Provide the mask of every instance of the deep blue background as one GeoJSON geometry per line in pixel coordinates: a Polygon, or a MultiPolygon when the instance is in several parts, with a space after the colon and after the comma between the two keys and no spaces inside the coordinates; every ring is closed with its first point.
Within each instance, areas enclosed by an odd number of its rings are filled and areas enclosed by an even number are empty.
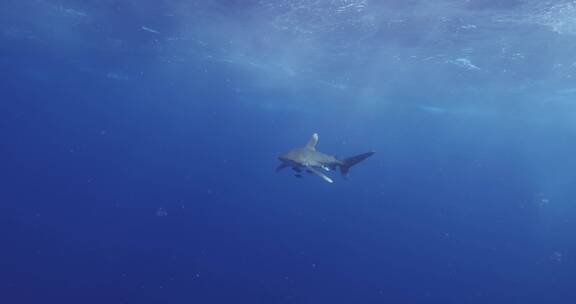
{"type": "Polygon", "coordinates": [[[489,1],[439,1],[434,5],[418,1],[97,1],[7,1],[0,3],[0,303],[574,303],[576,275],[576,211],[575,114],[573,74],[576,70],[576,8],[571,2],[489,1]],[[297,179],[288,172],[274,173],[277,154],[306,143],[312,132],[320,133],[319,150],[343,157],[371,150],[378,153],[353,169],[348,181],[335,175],[336,184],[328,184],[313,176],[297,179]]]}

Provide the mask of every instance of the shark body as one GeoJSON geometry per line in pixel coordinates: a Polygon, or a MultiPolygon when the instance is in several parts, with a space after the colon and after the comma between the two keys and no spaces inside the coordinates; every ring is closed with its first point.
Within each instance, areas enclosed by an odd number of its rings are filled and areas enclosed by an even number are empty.
{"type": "Polygon", "coordinates": [[[375,153],[373,151],[361,154],[341,160],[331,155],[325,154],[316,150],[316,146],[318,141],[318,134],[314,133],[308,142],[304,147],[293,149],[277,158],[282,162],[276,169],[277,172],[285,168],[291,167],[296,172],[295,176],[301,178],[303,170],[308,173],[314,174],[320,177],[327,182],[333,183],[333,180],[324,173],[340,168],[340,170],[343,176],[347,175],[351,167],[371,156],[375,153]]]}

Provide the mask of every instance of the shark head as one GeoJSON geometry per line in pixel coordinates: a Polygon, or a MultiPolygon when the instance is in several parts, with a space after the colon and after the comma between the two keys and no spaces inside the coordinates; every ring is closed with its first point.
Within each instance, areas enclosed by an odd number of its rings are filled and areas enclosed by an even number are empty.
{"type": "Polygon", "coordinates": [[[291,150],[279,156],[278,158],[280,161],[287,162],[293,161],[298,158],[297,153],[293,150],[291,150]]]}
{"type": "Polygon", "coordinates": [[[303,165],[297,155],[292,150],[288,152],[279,156],[277,159],[281,161],[283,165],[288,166],[294,167],[299,166],[303,166],[303,165]]]}

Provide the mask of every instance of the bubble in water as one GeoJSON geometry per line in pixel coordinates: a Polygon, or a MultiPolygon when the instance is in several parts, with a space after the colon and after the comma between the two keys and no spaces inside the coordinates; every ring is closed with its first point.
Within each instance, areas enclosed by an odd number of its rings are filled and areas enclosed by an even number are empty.
{"type": "Polygon", "coordinates": [[[564,256],[562,252],[556,251],[555,252],[554,251],[550,257],[550,258],[553,262],[560,263],[562,262],[564,256]]]}
{"type": "Polygon", "coordinates": [[[546,206],[550,204],[550,199],[543,193],[539,193],[538,204],[542,207],[546,206]]]}
{"type": "Polygon", "coordinates": [[[156,215],[160,217],[163,217],[168,215],[168,213],[166,209],[162,208],[158,208],[156,212],[156,215]]]}

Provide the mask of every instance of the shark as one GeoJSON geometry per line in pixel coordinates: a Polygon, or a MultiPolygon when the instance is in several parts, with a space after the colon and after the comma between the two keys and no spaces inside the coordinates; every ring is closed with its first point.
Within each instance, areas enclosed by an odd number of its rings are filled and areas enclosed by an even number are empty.
{"type": "Polygon", "coordinates": [[[371,151],[343,159],[339,159],[332,155],[325,154],[316,150],[316,146],[319,138],[318,133],[313,133],[307,144],[303,147],[292,149],[277,158],[282,162],[276,169],[276,172],[289,167],[295,172],[295,176],[300,178],[303,177],[302,172],[304,171],[318,176],[328,183],[334,183],[333,179],[324,173],[329,172],[339,168],[341,172],[342,176],[346,177],[351,167],[372,156],[375,152],[371,151]]]}

